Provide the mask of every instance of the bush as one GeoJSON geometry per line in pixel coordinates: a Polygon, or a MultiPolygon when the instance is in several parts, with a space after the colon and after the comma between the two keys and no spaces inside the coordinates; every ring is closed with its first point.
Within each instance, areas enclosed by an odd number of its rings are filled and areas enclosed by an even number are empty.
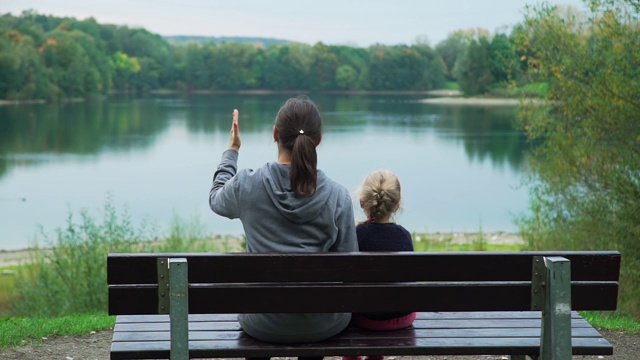
{"type": "Polygon", "coordinates": [[[108,303],[106,272],[107,253],[129,252],[169,252],[192,251],[227,251],[240,245],[224,241],[214,242],[205,235],[197,219],[186,222],[177,217],[173,220],[168,236],[160,241],[157,229],[143,222],[138,228],[134,227],[127,212],[118,213],[110,198],[104,206],[102,221],[96,221],[87,210],[80,211],[80,223],[76,223],[72,212],[68,215],[66,228],[56,229],[53,239],[42,231],[45,245],[32,248],[30,261],[20,268],[10,300],[10,311],[13,316],[44,317],[55,317],[73,314],[85,314],[106,312],[108,303]]]}

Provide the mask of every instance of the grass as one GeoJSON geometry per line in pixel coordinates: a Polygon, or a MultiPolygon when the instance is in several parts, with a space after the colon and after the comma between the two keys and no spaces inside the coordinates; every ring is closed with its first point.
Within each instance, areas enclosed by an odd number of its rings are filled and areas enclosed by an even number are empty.
{"type": "Polygon", "coordinates": [[[81,314],[71,315],[55,318],[10,317],[4,317],[0,318],[0,349],[5,348],[23,345],[27,344],[31,340],[40,340],[44,337],[55,335],[76,335],[89,333],[92,331],[96,331],[112,329],[115,323],[115,317],[99,313],[94,314],[81,314]]]}
{"type": "Polygon", "coordinates": [[[460,90],[460,88],[458,82],[454,81],[445,81],[445,83],[443,87],[443,89],[448,90],[460,90]]]}
{"type": "MultiPolygon", "coordinates": [[[[15,282],[15,278],[14,274],[19,270],[19,266],[6,266],[4,267],[0,267],[0,289],[13,289],[15,282]]],[[[9,293],[6,291],[0,291],[0,309],[8,307],[10,299],[9,293]]]]}
{"type": "Polygon", "coordinates": [[[535,83],[529,83],[522,86],[520,90],[523,94],[531,96],[543,97],[547,95],[549,91],[549,84],[546,82],[537,82],[535,83]]]}
{"type": "Polygon", "coordinates": [[[489,244],[483,232],[478,233],[462,234],[462,236],[456,236],[452,233],[446,234],[413,234],[414,251],[432,251],[436,252],[441,251],[518,251],[522,250],[522,245],[509,243],[501,244],[489,244]]]}
{"type": "Polygon", "coordinates": [[[548,83],[544,82],[537,82],[535,83],[527,83],[520,86],[517,86],[511,83],[504,83],[494,84],[490,89],[487,95],[490,97],[513,98],[519,98],[523,97],[532,98],[543,98],[548,94],[549,88],[548,83]]]}
{"type": "Polygon", "coordinates": [[[618,314],[617,312],[612,313],[592,312],[585,311],[580,313],[584,319],[596,328],[600,328],[612,330],[617,330],[633,334],[640,334],[640,322],[632,318],[618,314]]]}

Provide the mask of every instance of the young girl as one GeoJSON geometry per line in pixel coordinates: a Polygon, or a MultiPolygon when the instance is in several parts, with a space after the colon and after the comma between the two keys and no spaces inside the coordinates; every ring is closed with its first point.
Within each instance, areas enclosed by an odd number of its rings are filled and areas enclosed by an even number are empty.
{"type": "MultiPolygon", "coordinates": [[[[401,201],[401,188],[398,178],[391,172],[387,170],[379,170],[367,176],[359,192],[360,205],[367,217],[366,221],[359,224],[356,228],[358,243],[360,251],[413,251],[413,245],[411,235],[404,227],[391,221],[392,216],[400,209],[401,201]]],[[[353,314],[352,322],[359,327],[375,330],[393,330],[405,328],[411,325],[416,317],[416,312],[411,313],[373,313],[353,314]]],[[[384,356],[368,356],[367,360],[382,360],[384,356]]],[[[342,360],[360,360],[360,357],[346,356],[342,360]]]]}

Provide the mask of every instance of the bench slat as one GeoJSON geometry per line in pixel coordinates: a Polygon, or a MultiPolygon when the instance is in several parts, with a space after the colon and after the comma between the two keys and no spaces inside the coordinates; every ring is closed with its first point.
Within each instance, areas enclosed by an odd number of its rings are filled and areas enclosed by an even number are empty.
{"type": "MultiPolygon", "coordinates": [[[[282,346],[282,344],[272,344],[256,341],[252,339],[212,341],[190,341],[190,353],[192,358],[248,357],[259,356],[281,357],[298,356],[380,355],[392,356],[429,355],[501,355],[505,354],[518,355],[539,354],[540,338],[432,338],[388,339],[370,338],[358,340],[338,338],[326,342],[282,346]]],[[[113,342],[111,350],[113,359],[123,359],[168,358],[170,341],[147,341],[145,342],[113,342]]],[[[611,345],[603,339],[577,338],[571,340],[574,355],[612,355],[611,345]]]]}
{"type": "MultiPolygon", "coordinates": [[[[515,320],[511,319],[503,320],[488,320],[472,322],[469,320],[458,319],[460,320],[416,320],[413,327],[434,329],[441,328],[498,328],[507,327],[511,328],[528,327],[533,327],[540,328],[540,320],[515,320]]],[[[115,331],[126,331],[130,332],[141,331],[169,331],[169,323],[130,323],[116,324],[115,331]]],[[[196,331],[215,330],[220,331],[239,330],[241,326],[236,322],[195,322],[189,324],[189,330],[196,331]]],[[[584,319],[572,319],[572,327],[576,328],[583,327],[591,327],[584,319]]]]}
{"type": "MultiPolygon", "coordinates": [[[[541,311],[491,312],[478,312],[418,312],[416,319],[421,320],[446,319],[537,319],[541,319],[541,311]]],[[[117,317],[117,323],[129,323],[142,322],[146,323],[161,322],[169,322],[169,315],[122,315],[117,317]]],[[[218,322],[225,321],[237,322],[237,314],[189,314],[189,322],[210,321],[214,321],[218,322]]],[[[581,319],[582,317],[577,311],[571,311],[571,317],[575,319],[581,319]]]]}
{"type": "MultiPolygon", "coordinates": [[[[436,338],[473,338],[496,337],[540,337],[540,327],[523,328],[498,328],[484,329],[480,328],[432,329],[406,329],[389,332],[373,332],[355,328],[349,328],[340,335],[344,338],[355,339],[369,338],[373,339],[425,338],[431,337],[436,338]]],[[[136,341],[170,341],[170,331],[125,331],[121,330],[114,332],[113,341],[131,342],[136,341]]],[[[234,331],[227,330],[223,331],[189,331],[189,340],[220,340],[243,339],[248,336],[242,331],[238,329],[234,331]]],[[[602,337],[594,328],[577,327],[572,329],[572,337],[577,338],[598,338],[602,337]]]]}
{"type": "Polygon", "coordinates": [[[156,257],[186,257],[188,262],[190,282],[201,283],[270,282],[327,282],[336,281],[359,282],[414,281],[530,281],[533,256],[563,256],[571,261],[572,279],[576,281],[618,281],[621,255],[618,251],[581,252],[569,251],[539,251],[535,252],[446,252],[368,253],[325,253],[310,257],[308,253],[288,254],[218,254],[205,253],[127,254],[108,254],[108,284],[157,284],[156,257]]]}
{"type": "MultiPolygon", "coordinates": [[[[189,312],[193,314],[219,313],[304,312],[378,312],[387,310],[400,311],[523,311],[531,309],[531,282],[476,283],[474,284],[447,283],[419,284],[406,283],[390,284],[343,284],[325,285],[313,284],[290,286],[279,284],[246,284],[242,286],[228,285],[207,286],[203,285],[191,285],[189,291],[189,312]],[[256,302],[253,295],[257,289],[261,289],[261,302],[256,302]],[[361,301],[362,297],[369,300],[365,302],[361,301]],[[474,301],[467,301],[473,297],[474,301]]],[[[143,288],[123,285],[109,286],[109,314],[114,315],[143,314],[157,314],[158,291],[153,287],[143,288]]],[[[618,282],[574,282],[572,286],[572,310],[608,310],[615,309],[617,304],[618,282]]]]}

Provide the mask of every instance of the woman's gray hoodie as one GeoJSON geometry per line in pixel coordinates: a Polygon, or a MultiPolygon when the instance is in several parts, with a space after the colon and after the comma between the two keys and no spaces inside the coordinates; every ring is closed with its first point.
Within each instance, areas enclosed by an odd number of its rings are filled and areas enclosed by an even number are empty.
{"type": "MultiPolygon", "coordinates": [[[[358,251],[354,217],[351,198],[347,189],[328,178],[322,171],[318,170],[316,193],[309,197],[296,197],[290,185],[290,166],[270,162],[256,170],[237,170],[238,151],[226,150],[214,176],[209,199],[211,209],[218,214],[232,219],[239,218],[242,222],[247,241],[247,251],[252,253],[283,252],[345,252],[358,251]]],[[[331,337],[344,329],[350,321],[350,314],[243,314],[239,316],[240,325],[248,334],[261,340],[279,342],[295,342],[318,341],[331,337]]]]}

